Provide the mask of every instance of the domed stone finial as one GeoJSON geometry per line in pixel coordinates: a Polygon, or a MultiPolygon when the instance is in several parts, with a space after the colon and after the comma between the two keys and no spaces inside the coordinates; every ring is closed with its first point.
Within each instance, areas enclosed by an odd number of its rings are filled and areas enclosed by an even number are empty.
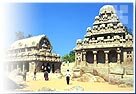
{"type": "Polygon", "coordinates": [[[91,27],[87,27],[86,31],[91,31],[91,27]]]}
{"type": "Polygon", "coordinates": [[[104,14],[105,12],[108,13],[115,14],[116,12],[113,6],[111,5],[106,5],[104,6],[100,9],[99,14],[104,14]]]}
{"type": "Polygon", "coordinates": [[[98,20],[99,18],[99,16],[97,16],[96,15],[95,20],[98,20]]]}
{"type": "Polygon", "coordinates": [[[76,43],[78,44],[82,43],[82,40],[81,39],[77,39],[76,43]]]}

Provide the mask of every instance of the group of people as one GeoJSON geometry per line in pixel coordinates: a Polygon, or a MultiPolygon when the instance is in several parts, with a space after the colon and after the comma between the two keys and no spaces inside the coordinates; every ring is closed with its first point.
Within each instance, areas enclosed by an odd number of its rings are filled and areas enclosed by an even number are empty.
{"type": "MultiPolygon", "coordinates": [[[[26,77],[27,71],[26,70],[22,72],[22,76],[24,81],[26,81],[26,77]]],[[[49,71],[45,70],[44,75],[45,80],[49,80],[48,76],[48,72],[49,71]]],[[[34,73],[33,80],[36,80],[36,74],[37,72],[35,68],[34,73]]]]}
{"type": "MultiPolygon", "coordinates": [[[[68,86],[70,82],[70,75],[71,77],[69,70],[67,70],[65,77],[66,75],[66,82],[68,86]]],[[[48,81],[49,80],[49,76],[48,75],[49,71],[45,70],[44,73],[44,77],[45,81],[48,81]]],[[[22,76],[23,76],[23,80],[26,81],[26,77],[27,71],[25,71],[27,70],[23,71],[22,76]]],[[[35,68],[34,73],[33,80],[36,80],[36,74],[37,72],[35,68]]]]}
{"type": "MultiPolygon", "coordinates": [[[[47,82],[48,79],[49,81],[48,72],[46,69],[44,72],[44,78],[47,82]]],[[[35,68],[34,73],[33,80],[36,80],[36,74],[37,72],[35,68]]]]}
{"type": "MultiPolygon", "coordinates": [[[[65,77],[66,75],[66,82],[68,86],[70,82],[70,75],[71,77],[69,70],[67,70],[65,77]]],[[[45,69],[44,76],[45,81],[48,81],[49,80],[48,71],[46,70],[45,69]]],[[[36,68],[34,71],[34,75],[33,80],[36,80],[36,68]]]]}

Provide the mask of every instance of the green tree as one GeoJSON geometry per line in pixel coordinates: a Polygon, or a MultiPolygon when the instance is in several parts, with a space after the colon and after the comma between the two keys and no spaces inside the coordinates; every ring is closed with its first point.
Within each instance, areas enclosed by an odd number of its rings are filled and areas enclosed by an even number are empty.
{"type": "Polygon", "coordinates": [[[29,38],[33,36],[32,34],[29,34],[25,37],[28,38],[29,38]]]}
{"type": "Polygon", "coordinates": [[[67,54],[63,56],[62,59],[64,62],[69,61],[69,55],[67,54]]]}
{"type": "Polygon", "coordinates": [[[75,61],[75,52],[74,51],[70,51],[69,55],[69,59],[71,60],[68,61],[73,62],[75,61]]]}
{"type": "Polygon", "coordinates": [[[73,62],[75,61],[75,52],[74,51],[70,51],[70,53],[63,56],[62,59],[63,61],[68,62],[66,61],[73,62]]]}
{"type": "Polygon", "coordinates": [[[15,40],[26,39],[24,38],[29,38],[33,36],[32,34],[28,34],[26,37],[24,34],[24,32],[18,31],[19,32],[15,32],[15,40]]]}
{"type": "Polygon", "coordinates": [[[25,37],[23,32],[19,31],[17,32],[15,32],[15,40],[18,40],[26,38],[25,37]]]}

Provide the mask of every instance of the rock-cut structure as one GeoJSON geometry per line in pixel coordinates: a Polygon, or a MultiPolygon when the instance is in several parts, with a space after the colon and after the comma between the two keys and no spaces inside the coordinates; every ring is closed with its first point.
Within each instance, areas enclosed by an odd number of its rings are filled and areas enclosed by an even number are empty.
{"type": "Polygon", "coordinates": [[[97,75],[103,76],[107,78],[112,76],[113,78],[117,76],[118,76],[118,79],[125,79],[125,75],[127,75],[128,78],[133,79],[132,77],[133,73],[133,39],[132,35],[128,32],[126,28],[120,20],[116,13],[116,11],[112,5],[106,5],[102,7],[99,12],[99,15],[95,17],[94,22],[92,27],[88,27],[86,30],[86,33],[83,39],[78,39],[76,43],[76,47],[74,48],[75,52],[75,70],[77,71],[78,68],[84,70],[84,72],[93,72],[97,73],[97,75]],[[123,78],[122,76],[123,74],[123,78]]]}
{"type": "Polygon", "coordinates": [[[47,36],[43,35],[37,35],[39,36],[34,36],[32,37],[19,40],[16,41],[12,44],[11,45],[7,52],[7,56],[6,65],[7,65],[6,67],[8,71],[11,71],[15,69],[21,69],[21,71],[27,70],[25,71],[29,72],[34,72],[35,68],[37,72],[42,71],[44,71],[48,69],[49,66],[50,68],[49,72],[50,71],[54,73],[56,71],[60,71],[61,61],[59,54],[53,53],[52,50],[52,46],[47,36]]]}

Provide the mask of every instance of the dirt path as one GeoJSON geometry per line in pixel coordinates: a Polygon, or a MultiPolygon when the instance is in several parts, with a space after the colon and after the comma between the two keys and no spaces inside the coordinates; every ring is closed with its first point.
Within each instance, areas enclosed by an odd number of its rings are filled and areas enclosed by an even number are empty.
{"type": "MultiPolygon", "coordinates": [[[[46,91],[49,87],[49,89],[60,92],[65,92],[69,90],[71,88],[75,86],[77,87],[78,86],[83,88],[84,90],[84,92],[133,92],[133,87],[128,87],[122,88],[117,86],[119,85],[113,85],[109,84],[106,82],[102,83],[96,82],[86,82],[72,81],[71,79],[70,84],[71,85],[67,85],[65,79],[65,77],[63,77],[60,79],[57,78],[56,80],[56,75],[49,74],[49,79],[51,80],[47,81],[44,81],[43,74],[44,73],[39,73],[41,74],[37,74],[37,80],[35,81],[31,80],[33,79],[33,74],[29,74],[29,77],[28,77],[26,82],[25,83],[27,86],[24,88],[20,90],[23,91],[28,91],[32,92],[30,91],[35,92],[36,90],[36,92],[40,90],[41,91],[42,89],[43,91],[42,91],[43,93],[45,89],[46,87],[46,91]],[[41,88],[45,88],[43,89],[41,88]]],[[[62,74],[63,73],[65,74],[66,69],[70,69],[71,72],[73,65],[74,67],[74,63],[70,63],[68,67],[67,65],[61,67],[62,74]]]]}
{"type": "Polygon", "coordinates": [[[117,86],[118,85],[113,85],[109,84],[106,82],[102,83],[96,82],[86,82],[72,81],[71,79],[70,85],[67,85],[64,77],[60,79],[51,79],[48,81],[44,81],[44,79],[42,79],[35,81],[31,80],[32,78],[27,80],[26,83],[27,86],[24,88],[20,90],[23,91],[40,91],[38,90],[44,88],[42,87],[53,89],[51,90],[60,91],[66,91],[72,87],[76,86],[80,86],[80,87],[84,88],[84,91],[89,92],[132,92],[133,90],[133,88],[131,87],[122,88],[117,86]]]}

